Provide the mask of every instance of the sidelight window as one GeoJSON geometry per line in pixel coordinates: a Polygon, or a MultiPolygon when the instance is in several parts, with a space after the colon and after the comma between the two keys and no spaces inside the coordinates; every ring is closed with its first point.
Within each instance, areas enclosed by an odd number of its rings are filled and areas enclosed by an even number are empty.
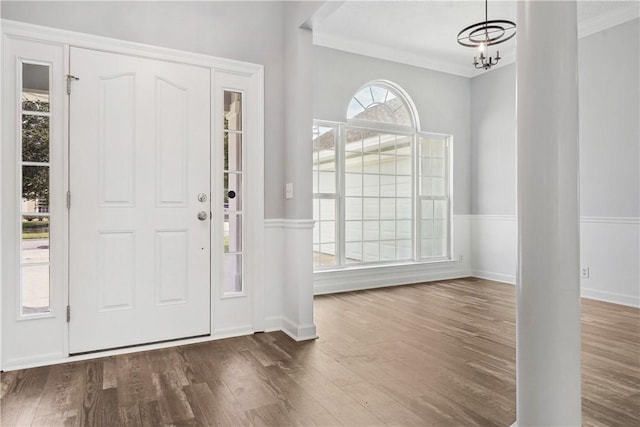
{"type": "Polygon", "coordinates": [[[244,218],[243,205],[243,116],[242,93],[237,92],[225,91],[224,96],[224,293],[226,297],[243,293],[243,224],[244,218]]]}
{"type": "Polygon", "coordinates": [[[20,309],[22,315],[30,315],[50,312],[50,217],[49,208],[50,186],[50,120],[51,116],[50,105],[50,82],[51,66],[42,64],[21,62],[21,125],[19,151],[21,200],[19,204],[20,208],[21,251],[20,264],[20,309]]]}

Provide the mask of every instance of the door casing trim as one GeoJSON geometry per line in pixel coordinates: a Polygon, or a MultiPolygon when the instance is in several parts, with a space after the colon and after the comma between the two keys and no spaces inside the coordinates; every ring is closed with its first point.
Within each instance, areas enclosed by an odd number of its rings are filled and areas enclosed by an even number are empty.
{"type": "MultiPolygon", "coordinates": [[[[69,47],[76,47],[145,58],[198,66],[209,69],[213,72],[218,71],[244,76],[250,79],[254,120],[251,124],[252,156],[257,156],[252,163],[258,168],[251,171],[256,182],[247,188],[261,189],[264,181],[264,65],[241,61],[88,34],[2,19],[0,23],[2,43],[9,38],[22,39],[45,44],[63,46],[65,53],[64,75],[69,74],[69,47]]],[[[248,236],[247,247],[253,247],[255,254],[250,276],[254,281],[252,285],[253,332],[244,327],[231,331],[215,331],[211,315],[211,336],[153,344],[70,357],[68,350],[69,336],[68,326],[61,331],[63,352],[53,351],[6,360],[3,356],[4,341],[7,335],[5,329],[12,325],[4,325],[0,315],[0,370],[10,370],[47,365],[150,350],[207,341],[233,335],[243,335],[265,329],[265,292],[263,279],[264,223],[264,191],[253,191],[245,197],[253,199],[254,210],[247,218],[252,235],[248,236]]],[[[68,232],[63,238],[64,255],[59,262],[64,271],[64,284],[59,291],[63,292],[64,301],[69,301],[69,278],[68,271],[69,249],[68,232]]],[[[63,168],[68,169],[68,103],[69,97],[64,98],[65,105],[63,137],[65,154],[63,168]]],[[[16,249],[0,243],[0,259],[4,259],[3,252],[16,249]]],[[[14,233],[16,229],[4,229],[0,226],[0,235],[14,233]]],[[[17,268],[0,263],[0,277],[4,277],[2,269],[17,268]]],[[[0,117],[4,119],[6,105],[0,104],[0,117]]],[[[0,151],[0,164],[14,160],[3,158],[0,151]]],[[[6,303],[0,290],[0,308],[6,303]]],[[[68,224],[68,210],[65,210],[63,221],[68,224]]],[[[14,207],[0,205],[0,212],[14,207]]],[[[69,186],[67,173],[64,184],[66,192],[69,186]]],[[[212,307],[215,294],[212,283],[212,307]]],[[[38,322],[36,317],[28,321],[38,322]]]]}

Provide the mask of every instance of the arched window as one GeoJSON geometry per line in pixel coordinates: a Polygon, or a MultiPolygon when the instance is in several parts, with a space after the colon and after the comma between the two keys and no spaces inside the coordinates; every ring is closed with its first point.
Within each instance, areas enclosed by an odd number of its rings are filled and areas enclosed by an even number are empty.
{"type": "Polygon", "coordinates": [[[351,119],[415,127],[414,119],[414,115],[404,96],[400,94],[398,90],[386,83],[380,82],[375,82],[365,86],[354,96],[349,104],[347,112],[347,120],[353,120],[351,119]]]}
{"type": "Polygon", "coordinates": [[[419,128],[418,115],[408,95],[396,85],[385,81],[375,81],[367,84],[357,91],[348,105],[345,124],[315,120],[313,132],[314,220],[314,268],[319,269],[348,267],[363,264],[399,263],[446,260],[450,258],[450,192],[449,188],[450,136],[423,132],[419,128]]]}

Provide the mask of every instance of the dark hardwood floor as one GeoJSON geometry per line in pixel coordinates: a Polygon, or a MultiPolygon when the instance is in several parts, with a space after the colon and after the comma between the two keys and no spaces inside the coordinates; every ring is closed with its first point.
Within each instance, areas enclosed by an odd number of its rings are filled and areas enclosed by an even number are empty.
{"type": "MultiPolygon", "coordinates": [[[[72,426],[255,425],[292,425],[509,426],[515,419],[515,318],[513,286],[477,279],[464,279],[316,297],[315,305],[319,340],[297,344],[282,333],[268,333],[173,348],[11,372],[2,373],[0,425],[72,426]]],[[[583,423],[589,426],[640,426],[640,310],[583,299],[583,423]]]]}

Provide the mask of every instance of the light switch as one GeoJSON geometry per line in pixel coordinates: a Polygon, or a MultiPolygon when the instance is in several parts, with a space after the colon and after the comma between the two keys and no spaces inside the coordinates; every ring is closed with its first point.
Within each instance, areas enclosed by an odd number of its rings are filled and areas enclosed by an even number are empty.
{"type": "Polygon", "coordinates": [[[293,197],[293,183],[286,183],[285,190],[285,198],[288,199],[292,199],[293,197]]]}

